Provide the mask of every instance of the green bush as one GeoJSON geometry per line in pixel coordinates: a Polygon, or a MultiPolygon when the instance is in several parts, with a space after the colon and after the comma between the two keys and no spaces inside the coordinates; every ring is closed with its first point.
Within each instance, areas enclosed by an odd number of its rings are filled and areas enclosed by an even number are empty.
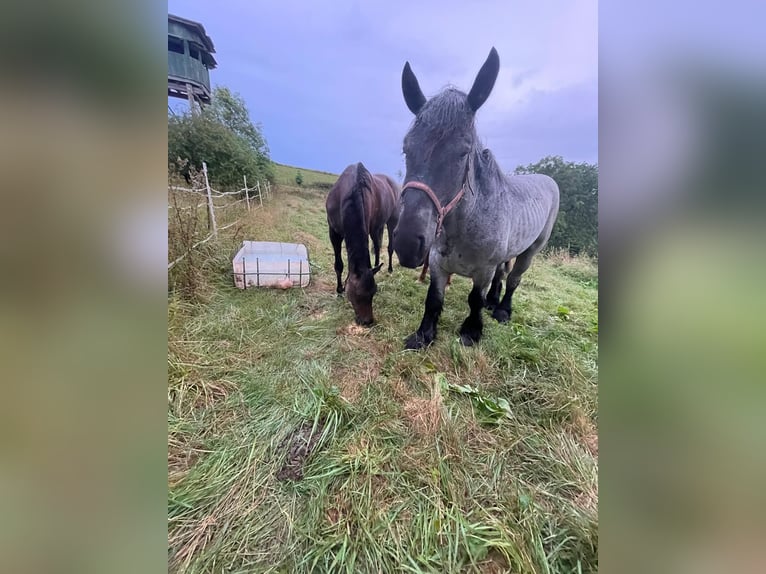
{"type": "Polygon", "coordinates": [[[303,182],[303,177],[300,171],[298,171],[295,178],[295,181],[298,186],[301,186],[303,182]]]}
{"type": "Polygon", "coordinates": [[[560,190],[560,207],[558,217],[548,244],[548,248],[565,248],[572,254],[585,253],[596,255],[598,250],[598,166],[594,164],[567,162],[559,156],[547,156],[536,163],[516,168],[515,174],[538,173],[548,175],[556,181],[560,190]]]}
{"type": "Polygon", "coordinates": [[[188,160],[197,170],[201,170],[203,161],[207,163],[211,185],[223,188],[241,189],[244,175],[249,181],[264,180],[273,181],[274,175],[268,148],[259,126],[252,124],[243,100],[225,88],[215,88],[210,106],[205,107],[201,113],[168,116],[168,163],[174,165],[177,159],[188,160]]]}

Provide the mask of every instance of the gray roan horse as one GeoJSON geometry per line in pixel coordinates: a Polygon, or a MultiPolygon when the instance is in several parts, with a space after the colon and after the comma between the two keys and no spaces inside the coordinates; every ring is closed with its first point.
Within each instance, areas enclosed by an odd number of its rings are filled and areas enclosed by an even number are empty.
{"type": "Polygon", "coordinates": [[[482,149],[474,125],[475,113],[490,95],[499,71],[499,56],[493,47],[468,94],[449,88],[427,101],[408,62],[403,66],[402,89],[407,106],[416,117],[404,140],[403,150],[406,157],[406,173],[400,203],[399,223],[394,232],[394,247],[401,265],[416,269],[429,255],[430,283],[425,303],[425,311],[420,327],[404,341],[407,350],[427,347],[436,337],[437,323],[442,310],[446,277],[452,273],[471,278],[474,286],[468,297],[470,313],[460,328],[460,341],[468,347],[479,341],[483,332],[482,307],[491,308],[493,318],[502,323],[510,319],[512,297],[532,259],[545,245],[550,236],[559,209],[559,192],[557,184],[546,175],[505,176],[488,149],[482,149]],[[515,262],[506,282],[506,289],[501,301],[502,280],[507,272],[507,262],[515,256],[515,262]]]}
{"type": "Polygon", "coordinates": [[[337,294],[343,294],[344,288],[341,278],[343,267],[341,249],[342,241],[346,242],[349,270],[347,281],[347,296],[355,312],[355,323],[370,327],[374,322],[372,300],[377,290],[374,275],[381,269],[380,256],[384,227],[388,226],[389,240],[388,252],[389,258],[388,272],[392,272],[393,247],[391,243],[392,232],[397,222],[398,215],[399,185],[387,175],[370,173],[361,162],[347,166],[327,196],[326,208],[329,233],[335,256],[334,266],[337,278],[337,294]],[[372,238],[375,256],[375,268],[371,266],[368,236],[372,238]]]}

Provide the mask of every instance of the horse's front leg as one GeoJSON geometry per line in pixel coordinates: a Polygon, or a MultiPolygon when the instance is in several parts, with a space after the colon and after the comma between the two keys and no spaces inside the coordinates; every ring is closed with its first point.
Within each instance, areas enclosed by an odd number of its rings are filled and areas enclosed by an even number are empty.
{"type": "Polygon", "coordinates": [[[417,331],[408,337],[405,341],[405,349],[420,349],[429,346],[436,339],[437,325],[443,306],[444,292],[447,276],[438,265],[430,266],[430,283],[425,303],[425,311],[420,326],[417,331]]]}
{"type": "Polygon", "coordinates": [[[329,233],[334,252],[334,268],[336,273],[337,283],[336,293],[340,296],[344,291],[344,286],[341,278],[344,266],[341,253],[341,250],[343,238],[341,235],[330,228],[329,233]]]}

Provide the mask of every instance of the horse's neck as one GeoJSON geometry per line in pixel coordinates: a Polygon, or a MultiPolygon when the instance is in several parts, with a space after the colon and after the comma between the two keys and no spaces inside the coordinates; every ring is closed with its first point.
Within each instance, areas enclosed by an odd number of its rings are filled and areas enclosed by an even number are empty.
{"type": "Polygon", "coordinates": [[[469,201],[465,202],[467,210],[472,210],[476,208],[479,198],[485,195],[489,192],[492,183],[489,178],[489,174],[494,172],[498,168],[495,159],[491,155],[486,159],[482,158],[482,150],[478,148],[474,150],[472,160],[473,164],[468,173],[467,180],[468,188],[466,193],[469,195],[469,201]]]}

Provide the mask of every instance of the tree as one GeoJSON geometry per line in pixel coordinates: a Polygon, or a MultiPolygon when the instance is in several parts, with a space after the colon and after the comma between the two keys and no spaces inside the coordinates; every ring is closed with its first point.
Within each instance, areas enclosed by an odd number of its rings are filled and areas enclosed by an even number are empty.
{"type": "Polygon", "coordinates": [[[239,94],[231,92],[227,87],[214,87],[211,104],[205,111],[211,115],[213,119],[247,141],[254,151],[267,157],[269,156],[269,149],[262,133],[262,126],[253,124],[250,118],[249,112],[243,99],[239,94]]]}
{"type": "Polygon", "coordinates": [[[553,178],[559,186],[560,194],[560,207],[558,217],[548,244],[551,247],[567,248],[573,255],[582,252],[596,255],[598,248],[598,166],[594,164],[567,162],[560,156],[547,156],[536,163],[516,168],[515,174],[536,173],[545,174],[553,178]]]}
{"type": "Polygon", "coordinates": [[[196,169],[201,170],[203,161],[207,163],[210,180],[218,186],[237,189],[241,187],[243,175],[252,181],[259,179],[273,180],[273,167],[268,154],[268,147],[259,127],[250,122],[249,113],[242,99],[225,88],[214,89],[211,105],[198,114],[168,115],[168,164],[175,164],[177,159],[188,160],[196,169]]]}

